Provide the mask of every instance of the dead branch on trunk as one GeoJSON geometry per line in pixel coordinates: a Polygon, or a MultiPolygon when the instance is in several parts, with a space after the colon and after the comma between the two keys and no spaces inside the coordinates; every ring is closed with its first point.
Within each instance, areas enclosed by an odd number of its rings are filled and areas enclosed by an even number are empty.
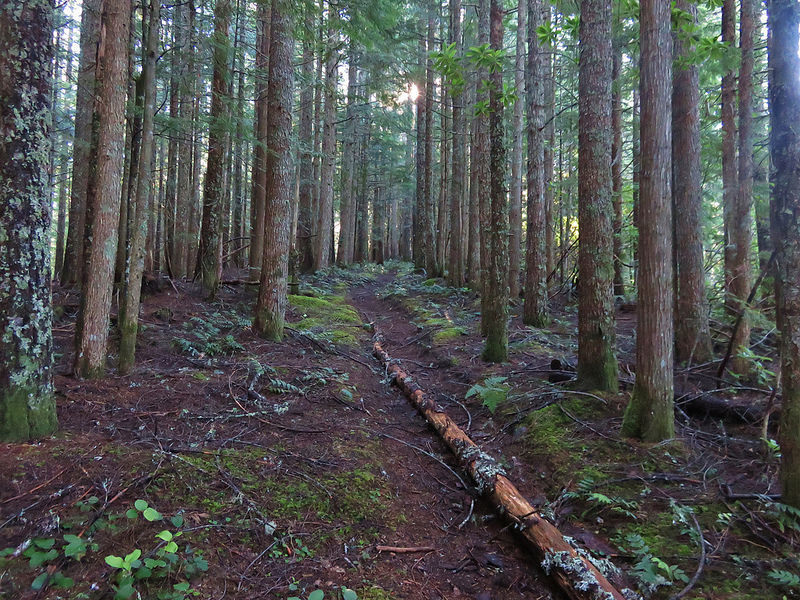
{"type": "Polygon", "coordinates": [[[568,597],[574,600],[624,600],[622,593],[613,586],[584,553],[580,552],[567,541],[558,529],[542,516],[538,510],[526,500],[506,475],[502,467],[490,456],[482,451],[447,414],[439,409],[434,400],[427,396],[410,375],[403,370],[383,349],[380,339],[376,338],[373,347],[374,354],[384,364],[387,374],[434,428],[454,453],[462,466],[476,483],[480,493],[489,499],[498,509],[533,546],[539,555],[542,567],[555,581],[568,597]]]}

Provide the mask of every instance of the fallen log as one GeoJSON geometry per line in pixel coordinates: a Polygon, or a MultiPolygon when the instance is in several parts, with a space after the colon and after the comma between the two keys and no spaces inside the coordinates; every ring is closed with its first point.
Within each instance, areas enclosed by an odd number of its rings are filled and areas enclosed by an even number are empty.
{"type": "MultiPolygon", "coordinates": [[[[436,405],[404,370],[383,349],[380,339],[376,339],[373,346],[374,355],[383,363],[388,375],[439,434],[454,453],[462,466],[475,482],[480,493],[489,499],[535,549],[544,571],[551,576],[568,597],[574,600],[627,600],[625,596],[610,583],[607,578],[589,558],[588,554],[573,547],[555,526],[542,516],[540,512],[527,501],[506,475],[505,471],[496,460],[481,450],[451,418],[436,405]]],[[[627,597],[638,597],[631,593],[627,597]]]]}

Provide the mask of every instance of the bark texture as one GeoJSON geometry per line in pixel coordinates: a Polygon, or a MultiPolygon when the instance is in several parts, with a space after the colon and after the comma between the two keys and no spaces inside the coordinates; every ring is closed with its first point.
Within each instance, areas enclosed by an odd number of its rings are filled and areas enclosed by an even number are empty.
{"type": "Polygon", "coordinates": [[[640,69],[641,107],[641,160],[639,222],[638,320],[636,346],[636,378],[632,398],[626,410],[622,427],[622,434],[652,442],[671,438],[674,434],[673,390],[673,294],[664,291],[671,289],[673,279],[672,264],[671,155],[671,98],[672,44],[670,30],[670,5],[660,0],[642,0],[640,8],[641,62],[640,69]]]}
{"type": "Polygon", "coordinates": [[[80,48],[81,52],[78,70],[76,97],[75,128],[73,147],[72,180],[70,199],[70,212],[63,268],[61,278],[62,285],[73,285],[81,282],[84,263],[84,234],[86,218],[87,189],[91,172],[93,168],[90,159],[92,151],[92,125],[94,110],[96,63],[97,45],[100,33],[100,0],[87,0],[82,3],[80,48]]]}
{"type": "Polygon", "coordinates": [[[616,391],[618,384],[618,368],[615,351],[615,323],[613,297],[614,266],[612,216],[613,212],[611,171],[612,163],[612,88],[611,0],[583,0],[581,4],[579,78],[579,215],[578,340],[578,381],[583,388],[616,391]]]}
{"type": "Polygon", "coordinates": [[[0,441],[23,441],[49,435],[57,428],[56,410],[52,378],[52,313],[50,287],[50,198],[48,190],[48,170],[51,147],[50,130],[52,117],[50,64],[53,58],[53,5],[47,0],[31,0],[20,7],[11,1],[0,4],[0,127],[3,141],[0,145],[0,333],[0,441]]]}
{"type": "Polygon", "coordinates": [[[541,24],[542,5],[540,0],[528,0],[528,56],[526,74],[527,107],[528,119],[527,129],[528,151],[527,174],[527,231],[526,254],[525,298],[523,310],[523,320],[525,324],[541,327],[548,323],[548,301],[546,281],[547,277],[546,242],[544,163],[545,80],[546,76],[545,69],[546,61],[544,49],[539,41],[537,29],[541,24]]]}
{"type": "Polygon", "coordinates": [[[261,261],[263,256],[265,205],[265,170],[268,109],[267,100],[268,65],[270,45],[270,11],[269,0],[258,4],[258,21],[260,25],[256,53],[256,81],[255,120],[254,124],[255,134],[251,183],[252,187],[251,198],[250,243],[249,263],[251,280],[260,280],[261,261]]]}
{"type": "Polygon", "coordinates": [[[769,45],[771,132],[770,144],[772,164],[771,229],[776,251],[776,292],[782,379],[781,446],[781,471],[782,501],[800,509],[800,133],[797,127],[800,122],[800,84],[797,78],[800,67],[798,29],[800,25],[800,4],[793,0],[771,0],[768,11],[769,17],[770,41],[769,45]]]}
{"type": "Polygon", "coordinates": [[[511,198],[509,214],[510,233],[509,244],[509,298],[518,298],[520,294],[520,273],[522,230],[522,201],[523,179],[522,172],[524,155],[523,150],[523,137],[525,94],[526,52],[528,0],[518,0],[514,84],[517,97],[514,103],[513,114],[513,141],[511,163],[511,198]]]}
{"type": "Polygon", "coordinates": [[[259,334],[269,339],[280,340],[283,335],[287,297],[289,246],[291,221],[291,202],[294,192],[291,146],[293,81],[293,40],[291,26],[291,6],[287,0],[273,0],[272,11],[272,32],[270,46],[270,64],[268,96],[269,114],[266,173],[267,197],[264,244],[260,285],[256,310],[255,327],[259,334]]]}
{"type": "Polygon", "coordinates": [[[76,333],[75,371],[81,377],[102,377],[105,373],[112,288],[117,245],[117,230],[120,206],[125,120],[126,86],[128,71],[127,51],[130,22],[130,0],[105,0],[101,20],[101,33],[98,49],[98,71],[97,76],[98,96],[97,107],[98,131],[96,177],[96,194],[90,195],[91,243],[84,272],[79,323],[76,333]]]}
{"type": "MultiPolygon", "coordinates": [[[[486,328],[486,340],[482,357],[489,362],[505,362],[508,358],[508,208],[505,183],[506,169],[506,155],[504,135],[503,105],[500,97],[503,83],[502,70],[498,68],[490,76],[490,190],[490,218],[487,227],[483,227],[482,236],[489,250],[488,269],[485,275],[485,291],[486,299],[483,307],[484,321],[486,328]]],[[[500,0],[491,0],[490,11],[490,46],[495,52],[503,48],[503,12],[500,0]]]]}
{"type": "MultiPolygon", "coordinates": [[[[676,287],[675,324],[675,355],[678,362],[705,362],[711,358],[712,349],[708,317],[708,303],[706,297],[703,247],[699,96],[699,74],[697,65],[685,64],[692,49],[685,33],[679,31],[674,34],[674,52],[676,61],[672,97],[672,189],[674,214],[676,287]]],[[[697,6],[686,0],[677,0],[677,8],[692,15],[696,23],[697,6]]]]}
{"type": "Polygon", "coordinates": [[[224,169],[228,142],[229,70],[230,41],[229,36],[231,9],[229,0],[217,0],[215,6],[214,21],[215,25],[213,62],[214,68],[213,75],[207,165],[204,183],[202,226],[197,259],[197,264],[203,287],[209,297],[213,299],[216,295],[221,278],[222,262],[222,237],[223,203],[225,187],[224,169]]]}

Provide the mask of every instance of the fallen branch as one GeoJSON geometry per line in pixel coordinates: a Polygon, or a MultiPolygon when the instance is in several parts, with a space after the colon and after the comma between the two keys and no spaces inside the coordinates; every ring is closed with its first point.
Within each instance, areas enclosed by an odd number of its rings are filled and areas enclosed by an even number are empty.
{"type": "Polygon", "coordinates": [[[385,546],[379,545],[375,547],[378,552],[407,553],[430,552],[435,551],[435,548],[431,546],[407,547],[385,546]]]}
{"type": "Polygon", "coordinates": [[[494,459],[482,451],[447,414],[440,410],[435,401],[428,397],[416,383],[383,349],[380,340],[376,340],[373,346],[374,355],[385,365],[387,373],[443,439],[475,482],[481,494],[488,498],[534,547],[539,555],[542,567],[555,581],[568,597],[574,600],[625,600],[623,596],[597,568],[594,564],[567,542],[559,530],[541,515],[539,511],[525,499],[511,481],[507,478],[503,469],[494,459]]]}

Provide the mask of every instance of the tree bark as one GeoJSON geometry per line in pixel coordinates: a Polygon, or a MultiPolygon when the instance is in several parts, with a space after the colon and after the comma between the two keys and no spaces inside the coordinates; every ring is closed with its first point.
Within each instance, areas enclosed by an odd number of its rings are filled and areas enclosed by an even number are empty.
{"type": "Polygon", "coordinates": [[[82,281],[84,261],[84,234],[86,218],[87,188],[93,167],[90,160],[92,152],[92,124],[94,111],[96,60],[97,45],[100,33],[100,0],[86,0],[82,3],[80,44],[81,52],[78,70],[73,148],[72,179],[70,198],[70,212],[63,269],[61,273],[61,284],[67,286],[74,285],[82,281]]]}
{"type": "Polygon", "coordinates": [[[526,45],[528,0],[518,0],[514,84],[517,97],[514,103],[512,122],[513,122],[513,143],[511,163],[511,198],[509,216],[510,231],[509,244],[509,295],[513,300],[520,296],[520,268],[522,235],[523,145],[524,109],[525,101],[526,45]]]}
{"type": "MultiPolygon", "coordinates": [[[[453,133],[452,168],[452,176],[450,189],[449,218],[450,216],[449,239],[448,284],[459,288],[465,283],[462,244],[463,235],[462,230],[462,209],[464,201],[464,186],[466,165],[464,139],[465,135],[464,92],[463,80],[457,86],[451,86],[453,133]]],[[[456,57],[460,59],[463,52],[461,0],[450,0],[450,12],[452,37],[451,42],[456,44],[456,57]]]]}
{"type": "Polygon", "coordinates": [[[250,241],[249,263],[251,280],[260,280],[261,262],[263,255],[265,209],[265,171],[268,110],[267,106],[268,64],[270,44],[270,0],[258,3],[258,21],[260,26],[256,52],[256,79],[255,122],[255,135],[251,184],[252,188],[251,197],[250,241]]]}
{"type": "Polygon", "coordinates": [[[323,113],[320,184],[318,215],[315,243],[314,270],[327,267],[330,263],[330,249],[332,241],[333,182],[335,166],[336,140],[336,110],[338,78],[338,52],[336,47],[338,34],[333,22],[333,9],[329,9],[328,24],[328,56],[325,66],[324,101],[323,113]]]}
{"type": "Polygon", "coordinates": [[[670,5],[659,0],[642,0],[640,7],[641,63],[640,69],[641,103],[641,172],[639,220],[640,268],[638,280],[636,359],[636,378],[632,397],[625,413],[622,428],[622,434],[652,442],[671,438],[674,434],[673,387],[673,296],[664,292],[672,287],[672,215],[670,182],[671,168],[671,95],[672,47],[670,33],[670,5]]]}
{"type": "Polygon", "coordinates": [[[51,203],[48,188],[48,163],[51,150],[50,133],[52,80],[50,67],[54,54],[53,37],[54,7],[48,0],[32,0],[21,5],[11,2],[0,4],[0,111],[0,129],[3,133],[3,142],[0,146],[0,237],[0,311],[4,332],[0,339],[0,441],[25,441],[50,435],[57,427],[56,407],[52,378],[52,323],[50,255],[50,225],[51,203]]]}
{"type": "MultiPolygon", "coordinates": [[[[734,208],[736,204],[738,181],[736,158],[736,124],[735,120],[736,92],[736,75],[733,68],[722,77],[721,88],[722,153],[723,212],[724,232],[724,278],[727,308],[730,313],[736,314],[735,306],[730,292],[733,275],[734,250],[732,237],[735,226],[733,222],[734,208]]],[[[736,43],[736,35],[735,0],[723,0],[722,9],[722,42],[732,48],[736,43]]]]}
{"type": "Polygon", "coordinates": [[[618,367],[615,352],[615,326],[613,292],[614,261],[613,257],[612,200],[611,170],[612,166],[612,40],[611,35],[612,13],[610,0],[582,0],[580,18],[579,103],[579,209],[578,340],[578,382],[585,389],[616,391],[618,387],[618,367]]]}
{"type": "Polygon", "coordinates": [[[117,228],[120,207],[125,118],[126,86],[128,67],[127,55],[130,20],[130,0],[105,0],[101,17],[101,35],[98,48],[98,72],[96,78],[98,86],[98,131],[96,177],[96,192],[91,199],[91,245],[88,250],[88,259],[84,271],[79,321],[81,326],[76,332],[75,372],[81,377],[102,377],[105,372],[111,299],[117,243],[117,228]]]}
{"type": "MultiPolygon", "coordinates": [[[[486,297],[485,307],[486,339],[482,358],[488,362],[505,362],[508,357],[508,211],[505,182],[506,168],[506,156],[504,135],[503,106],[500,95],[503,91],[503,75],[501,69],[496,69],[490,76],[490,174],[491,178],[490,191],[490,221],[483,231],[482,239],[486,240],[489,248],[488,269],[486,276],[486,297]]],[[[498,52],[503,46],[503,12],[500,0],[491,0],[490,11],[490,48],[498,52]]]]}
{"type": "Polygon", "coordinates": [[[160,10],[160,0],[151,0],[149,10],[149,22],[146,27],[146,48],[141,76],[144,91],[141,141],[141,145],[136,173],[136,188],[134,206],[134,215],[129,256],[126,270],[127,276],[124,288],[124,297],[119,317],[120,342],[119,357],[119,373],[128,374],[134,365],[142,278],[144,266],[145,241],[150,210],[149,202],[152,183],[152,169],[154,145],[153,131],[155,92],[155,71],[159,40],[160,10]]]}
{"type": "MultiPolygon", "coordinates": [[[[296,245],[300,272],[305,273],[311,272],[313,268],[313,226],[312,219],[314,154],[313,140],[314,66],[314,53],[312,41],[305,39],[303,43],[301,82],[299,116],[299,190],[297,236],[296,245]]],[[[309,10],[309,15],[306,19],[306,25],[310,32],[314,22],[309,10]]]]}
{"type": "Polygon", "coordinates": [[[222,262],[222,230],[224,190],[224,169],[228,135],[227,124],[229,116],[229,87],[228,83],[230,43],[229,36],[231,7],[229,0],[219,0],[215,3],[214,18],[215,30],[213,44],[213,77],[206,175],[205,174],[201,233],[197,259],[198,270],[201,276],[203,288],[212,300],[216,297],[221,278],[222,262]]]}
{"type": "Polygon", "coordinates": [[[291,146],[292,122],[292,102],[294,90],[293,69],[293,43],[291,17],[291,6],[288,0],[272,0],[272,30],[270,46],[270,64],[268,93],[269,117],[266,172],[267,196],[265,239],[258,299],[256,310],[255,327],[261,336],[277,341],[282,340],[287,299],[289,250],[291,227],[291,203],[294,192],[291,146]]]}
{"type": "MultiPolygon", "coordinates": [[[[684,64],[693,49],[685,39],[686,33],[678,31],[673,34],[675,56],[677,64],[673,78],[672,107],[672,186],[674,217],[674,238],[677,291],[675,309],[675,355],[678,362],[706,362],[711,358],[712,349],[708,318],[708,305],[706,297],[703,249],[699,95],[699,75],[697,66],[684,64]]],[[[697,7],[688,0],[677,0],[677,8],[692,15],[696,24],[697,7]]]]}
{"type": "Polygon", "coordinates": [[[426,63],[425,125],[424,204],[423,208],[425,215],[423,222],[425,227],[424,234],[424,264],[429,277],[437,277],[440,273],[440,266],[437,261],[438,255],[433,187],[433,121],[434,113],[433,109],[435,88],[433,63],[431,55],[435,42],[435,22],[433,6],[428,6],[427,42],[428,56],[426,63]]]}
{"type": "MultiPolygon", "coordinates": [[[[68,168],[69,156],[66,150],[68,137],[65,133],[62,139],[63,146],[60,151],[58,209],[57,215],[56,240],[54,266],[55,277],[60,277],[63,269],[66,228],[67,198],[70,189],[69,182],[68,168]]],[[[72,81],[73,63],[71,51],[67,55],[64,70],[65,81],[70,85],[72,81]]],[[[71,28],[66,39],[67,47],[71,50],[72,42],[72,32],[71,28]]],[[[68,102],[67,93],[65,88],[64,93],[63,106],[68,102]]]]}
{"type": "Polygon", "coordinates": [[[549,322],[548,311],[546,247],[546,234],[544,184],[544,132],[545,110],[544,102],[545,54],[538,37],[538,28],[541,24],[542,10],[541,0],[529,0],[528,9],[528,34],[527,91],[528,124],[527,128],[528,148],[527,181],[528,181],[525,298],[523,310],[523,323],[540,328],[549,322]]]}
{"type": "Polygon", "coordinates": [[[623,185],[622,162],[623,141],[622,132],[622,92],[621,67],[622,51],[618,44],[613,48],[612,71],[612,130],[613,134],[611,154],[612,160],[611,170],[612,174],[613,232],[614,281],[613,286],[615,296],[625,296],[625,291],[622,270],[622,236],[623,210],[622,189],[623,185]]]}
{"type": "MultiPolygon", "coordinates": [[[[754,47],[757,12],[755,0],[741,0],[740,35],[741,65],[738,82],[739,86],[739,116],[738,181],[736,201],[731,217],[731,239],[733,256],[730,289],[734,308],[738,312],[745,308],[745,303],[750,291],[752,280],[751,255],[753,187],[753,91],[754,47]]],[[[751,369],[751,361],[740,354],[749,349],[750,329],[750,318],[745,310],[744,316],[734,339],[734,352],[731,368],[736,374],[747,374],[751,369]]]]}
{"type": "Polygon", "coordinates": [[[340,228],[336,261],[338,265],[345,266],[352,263],[355,234],[353,227],[355,222],[354,215],[356,209],[353,194],[355,156],[356,146],[355,136],[356,124],[355,107],[358,76],[358,69],[355,42],[351,40],[349,53],[347,103],[343,140],[341,176],[340,205],[340,228]]]}
{"type": "Polygon", "coordinates": [[[800,4],[794,0],[771,0],[768,9],[769,26],[770,112],[771,131],[770,142],[772,168],[771,221],[772,238],[776,249],[776,278],[777,324],[780,331],[780,343],[782,390],[782,408],[780,425],[782,502],[800,509],[800,368],[800,248],[800,133],[797,126],[800,121],[800,84],[797,78],[800,68],[798,28],[800,24],[800,4]]]}

